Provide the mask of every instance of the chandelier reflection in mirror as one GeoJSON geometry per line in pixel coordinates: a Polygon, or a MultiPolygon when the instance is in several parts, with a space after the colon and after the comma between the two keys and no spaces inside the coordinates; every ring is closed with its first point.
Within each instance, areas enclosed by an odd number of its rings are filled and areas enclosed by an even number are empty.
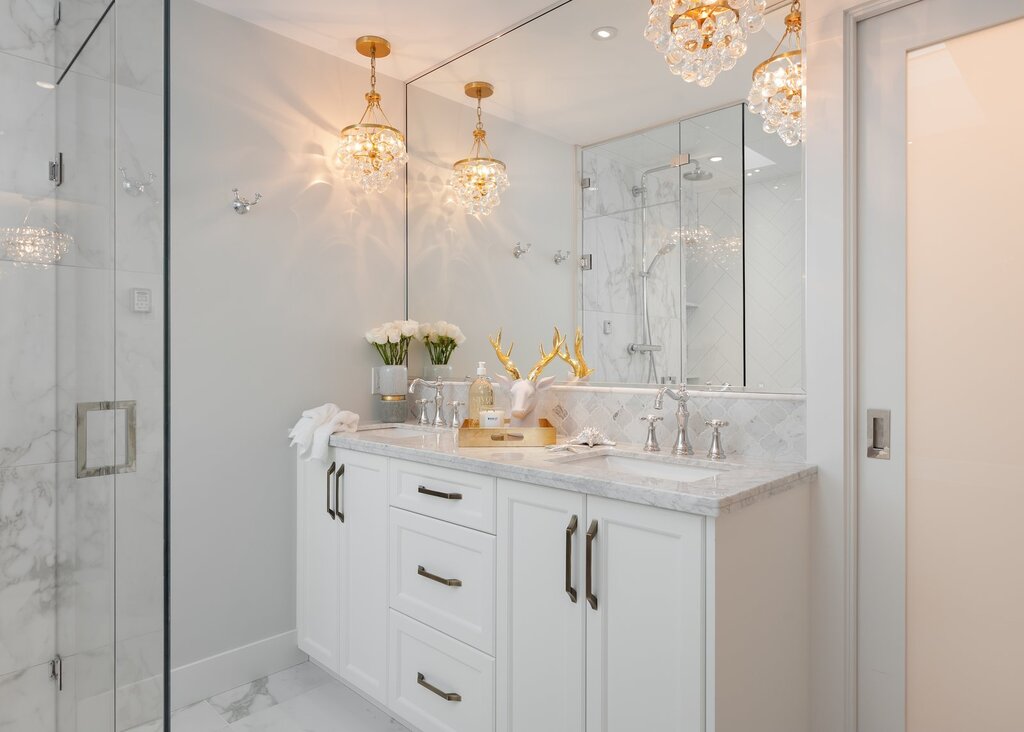
{"type": "Polygon", "coordinates": [[[805,94],[805,68],[801,46],[802,19],[799,0],[795,0],[785,20],[786,30],[769,59],[760,64],[753,73],[753,83],[748,99],[751,112],[762,116],[764,131],[770,134],[777,133],[786,145],[792,147],[804,141],[806,135],[805,94]],[[787,50],[780,51],[785,46],[787,50]]]}
{"type": "Polygon", "coordinates": [[[721,72],[732,69],[747,50],[747,36],[763,29],[766,0],[651,0],[645,36],[665,58],[671,71],[687,82],[695,82],[702,87],[709,87],[721,72]]]}
{"type": "Polygon", "coordinates": [[[381,97],[376,90],[376,59],[388,56],[391,49],[389,41],[377,36],[363,36],[356,40],[356,50],[371,60],[371,90],[365,96],[367,107],[358,123],[348,126],[341,130],[335,162],[345,177],[360,184],[366,192],[382,192],[388,187],[401,167],[407,163],[408,155],[404,137],[399,130],[392,126],[380,105],[381,97]]]}
{"type": "Polygon", "coordinates": [[[466,84],[465,89],[466,95],[477,100],[477,120],[473,135],[473,143],[468,157],[454,163],[449,183],[460,205],[470,214],[487,216],[500,202],[500,194],[509,188],[510,184],[505,163],[494,158],[486,141],[486,133],[482,124],[482,99],[492,96],[494,92],[493,85],[486,82],[477,81],[466,84]]]}
{"type": "Polygon", "coordinates": [[[33,226],[28,224],[28,214],[20,227],[0,227],[0,258],[15,262],[39,266],[53,265],[60,261],[69,251],[74,239],[71,236],[54,227],[33,226]]]}

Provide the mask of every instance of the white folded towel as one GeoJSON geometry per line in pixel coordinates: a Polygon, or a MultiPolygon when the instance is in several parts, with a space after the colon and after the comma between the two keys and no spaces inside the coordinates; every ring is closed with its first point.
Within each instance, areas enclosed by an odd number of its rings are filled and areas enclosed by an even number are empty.
{"type": "Polygon", "coordinates": [[[288,434],[292,439],[291,446],[298,446],[300,457],[309,460],[315,459],[325,463],[331,435],[341,432],[355,432],[358,426],[359,415],[346,410],[341,410],[336,404],[328,403],[316,408],[304,411],[300,419],[288,434]]]}

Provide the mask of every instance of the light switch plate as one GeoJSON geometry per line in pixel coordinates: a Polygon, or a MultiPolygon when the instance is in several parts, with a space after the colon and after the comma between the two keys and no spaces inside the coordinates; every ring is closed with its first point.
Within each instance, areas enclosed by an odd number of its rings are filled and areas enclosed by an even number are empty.
{"type": "Polygon", "coordinates": [[[152,291],[147,288],[131,288],[131,311],[137,313],[148,313],[152,312],[152,291]]]}

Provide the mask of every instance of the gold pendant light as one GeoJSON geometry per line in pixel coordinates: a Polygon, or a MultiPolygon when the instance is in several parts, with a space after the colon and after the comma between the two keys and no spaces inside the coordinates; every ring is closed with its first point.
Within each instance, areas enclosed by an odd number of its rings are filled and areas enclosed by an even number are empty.
{"type": "Polygon", "coordinates": [[[449,183],[462,207],[471,214],[487,216],[500,202],[500,194],[510,187],[505,163],[493,157],[486,140],[486,133],[482,124],[482,99],[493,95],[494,87],[490,83],[479,81],[465,84],[465,95],[477,99],[477,122],[473,134],[474,141],[468,157],[454,163],[449,183]]]}
{"type": "Polygon", "coordinates": [[[671,71],[687,82],[695,82],[702,87],[709,87],[721,72],[732,69],[748,49],[747,37],[763,29],[766,0],[651,0],[645,36],[665,58],[671,71]]]}
{"type": "Polygon", "coordinates": [[[400,169],[408,160],[405,138],[400,131],[391,125],[380,105],[381,97],[376,90],[376,59],[388,56],[391,51],[390,42],[378,36],[364,36],[357,39],[355,46],[358,52],[371,60],[371,90],[365,96],[367,107],[358,123],[348,126],[341,130],[335,162],[345,177],[360,184],[365,191],[382,192],[388,187],[400,169]]]}
{"type": "Polygon", "coordinates": [[[750,111],[762,117],[764,130],[768,133],[777,133],[787,146],[795,146],[803,142],[806,136],[806,123],[805,66],[801,44],[802,20],[799,0],[793,1],[785,20],[786,30],[769,59],[760,64],[753,72],[753,83],[748,99],[750,111]],[[781,50],[787,42],[786,50],[781,50]]]}

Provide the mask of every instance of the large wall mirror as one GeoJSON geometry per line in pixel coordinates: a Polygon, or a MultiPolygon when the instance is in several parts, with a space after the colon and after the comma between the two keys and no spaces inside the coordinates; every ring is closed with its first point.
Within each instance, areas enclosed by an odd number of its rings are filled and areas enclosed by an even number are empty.
{"type": "MultiPolygon", "coordinates": [[[[495,361],[487,336],[503,328],[505,346],[514,341],[519,362],[532,365],[540,345],[550,350],[554,326],[568,334],[582,328],[591,383],[642,385],[670,383],[788,393],[804,391],[804,223],[802,146],[788,147],[775,135],[766,133],[745,104],[754,67],[771,54],[783,32],[784,6],[769,13],[765,29],[750,37],[747,55],[706,89],[679,79],[643,35],[648,4],[615,0],[572,0],[415,80],[408,87],[409,189],[409,315],[417,321],[448,320],[460,324],[468,339],[451,360],[456,378],[473,373],[477,360],[495,361]],[[489,81],[495,93],[481,100],[483,125],[492,155],[506,164],[510,186],[488,214],[466,212],[449,181],[453,163],[468,156],[477,122],[477,100],[466,95],[467,82],[489,81]]],[[[567,365],[555,361],[545,373],[567,378],[567,365]]]]}

